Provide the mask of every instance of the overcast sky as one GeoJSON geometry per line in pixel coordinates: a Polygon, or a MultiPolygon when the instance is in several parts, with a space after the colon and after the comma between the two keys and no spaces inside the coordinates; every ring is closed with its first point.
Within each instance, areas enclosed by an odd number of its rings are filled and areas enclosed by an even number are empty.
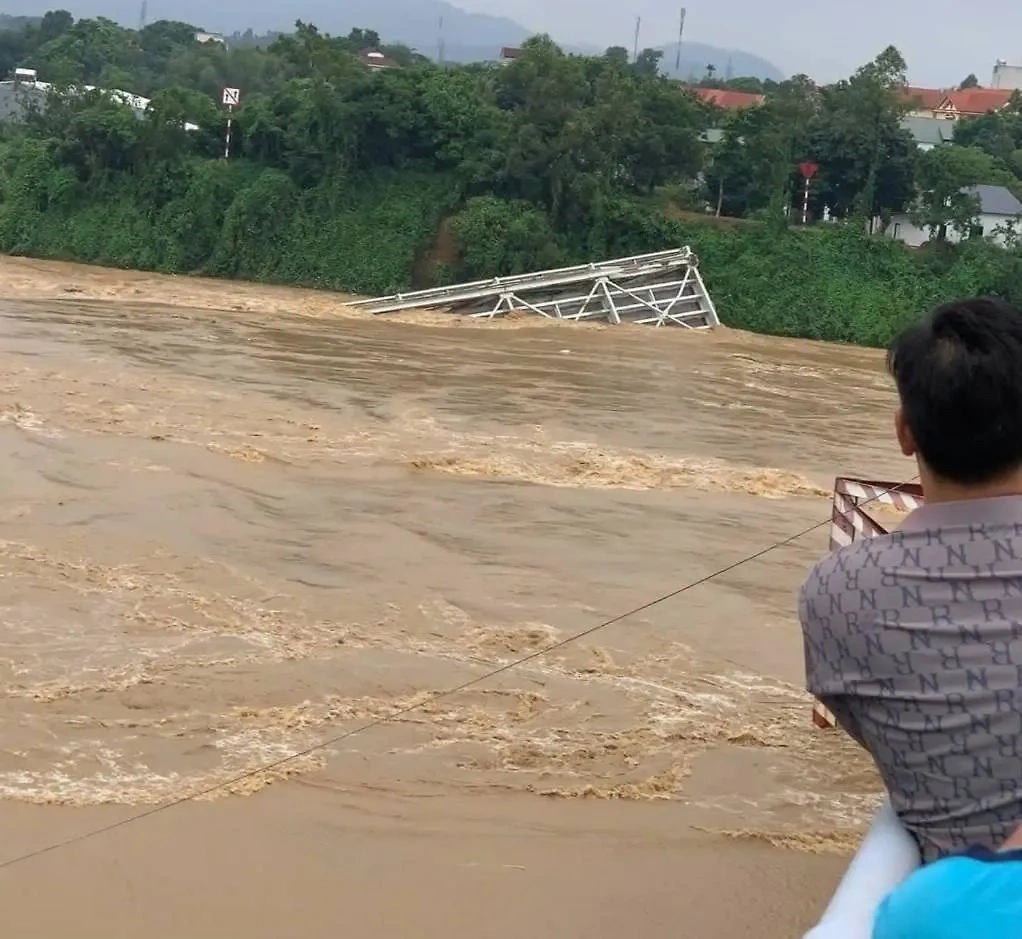
{"type": "Polygon", "coordinates": [[[899,47],[909,63],[911,81],[941,87],[956,83],[972,71],[988,85],[996,58],[1022,62],[1022,3],[1017,0],[989,0],[976,4],[946,0],[792,0],[496,0],[450,0],[457,6],[474,11],[504,14],[535,30],[549,31],[562,40],[601,45],[618,44],[631,48],[636,15],[642,17],[642,44],[661,45],[676,38],[681,5],[687,5],[686,37],[712,44],[733,47],[764,56],[786,73],[806,72],[821,81],[842,77],[892,43],[899,47]]]}

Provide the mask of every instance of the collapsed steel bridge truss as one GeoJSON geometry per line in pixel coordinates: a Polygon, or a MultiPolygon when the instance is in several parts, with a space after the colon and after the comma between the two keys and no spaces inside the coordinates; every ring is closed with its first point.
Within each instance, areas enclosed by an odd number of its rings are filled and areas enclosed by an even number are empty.
{"type": "Polygon", "coordinates": [[[475,317],[491,318],[515,311],[529,311],[548,318],[576,321],[599,319],[615,324],[630,322],[660,326],[674,325],[701,330],[719,325],[718,315],[700,274],[696,255],[687,247],[601,262],[354,301],[352,306],[377,314],[413,309],[438,308],[475,317]]]}

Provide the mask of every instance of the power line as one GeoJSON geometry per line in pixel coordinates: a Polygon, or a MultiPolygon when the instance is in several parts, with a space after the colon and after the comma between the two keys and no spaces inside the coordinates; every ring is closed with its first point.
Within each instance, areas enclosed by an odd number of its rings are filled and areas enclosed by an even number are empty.
{"type": "MultiPolygon", "coordinates": [[[[171,801],[77,835],[13,857],[0,863],[0,869],[5,869],[27,861],[97,837],[280,768],[374,728],[394,721],[427,705],[453,696],[583,639],[670,600],[794,542],[831,523],[833,518],[829,517],[781,540],[773,543],[728,565],[650,601],[567,637],[549,646],[492,669],[482,675],[445,690],[434,693],[424,700],[406,706],[386,716],[378,717],[349,730],[284,757],[171,801]]],[[[915,481],[919,477],[913,477],[860,503],[866,505],[915,481]]]]}

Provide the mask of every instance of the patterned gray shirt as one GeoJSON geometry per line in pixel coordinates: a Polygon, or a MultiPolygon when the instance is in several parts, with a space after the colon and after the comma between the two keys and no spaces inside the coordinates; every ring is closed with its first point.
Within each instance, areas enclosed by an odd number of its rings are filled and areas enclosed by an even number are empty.
{"type": "Polygon", "coordinates": [[[927,862],[974,844],[995,848],[1022,820],[1022,496],[928,505],[916,510],[892,534],[854,542],[820,562],[810,574],[800,598],[808,690],[833,711],[840,725],[873,755],[900,818],[917,839],[927,862]]]}

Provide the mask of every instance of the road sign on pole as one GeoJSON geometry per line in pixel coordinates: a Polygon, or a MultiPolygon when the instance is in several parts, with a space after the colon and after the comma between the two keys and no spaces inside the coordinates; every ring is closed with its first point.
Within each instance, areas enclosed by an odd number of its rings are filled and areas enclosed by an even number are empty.
{"type": "Polygon", "coordinates": [[[235,108],[240,106],[240,89],[236,88],[224,87],[222,95],[222,102],[228,109],[228,116],[225,139],[224,158],[228,160],[230,156],[233,125],[233,113],[235,108]]]}
{"type": "Polygon", "coordinates": [[[809,161],[799,164],[799,170],[804,179],[804,186],[802,216],[802,225],[808,224],[809,210],[809,201],[811,180],[815,177],[819,169],[818,164],[809,161]]]}

